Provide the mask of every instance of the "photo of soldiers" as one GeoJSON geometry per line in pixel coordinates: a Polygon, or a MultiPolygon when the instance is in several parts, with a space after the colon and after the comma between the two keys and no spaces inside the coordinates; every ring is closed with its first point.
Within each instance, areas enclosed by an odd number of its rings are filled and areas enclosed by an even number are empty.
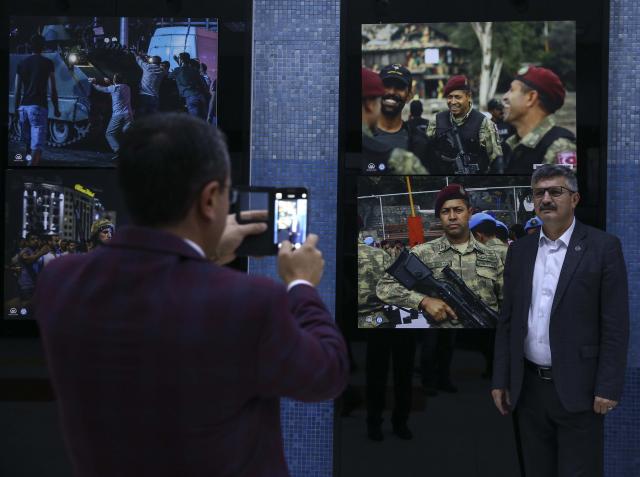
{"type": "Polygon", "coordinates": [[[511,174],[530,174],[537,167],[543,164],[562,164],[575,168],[577,164],[577,149],[575,136],[570,130],[556,125],[555,113],[564,105],[566,92],[560,78],[551,70],[545,68],[532,66],[523,68],[514,79],[508,92],[504,94],[505,112],[505,120],[516,128],[516,133],[506,140],[510,150],[505,172],[511,174]]]}
{"type": "Polygon", "coordinates": [[[9,170],[6,178],[7,202],[13,204],[6,217],[4,261],[4,298],[2,316],[7,319],[31,319],[31,300],[40,272],[59,257],[69,253],[86,253],[108,242],[116,231],[116,224],[127,223],[127,218],[116,189],[115,170],[70,170],[62,171],[40,170],[36,175],[30,170],[9,170]]]}
{"type": "Polygon", "coordinates": [[[411,74],[408,69],[398,64],[393,64],[384,67],[380,73],[385,92],[382,98],[381,113],[374,128],[374,135],[379,141],[392,147],[411,152],[418,157],[423,165],[428,170],[427,139],[424,137],[429,121],[421,117],[421,112],[412,120],[406,121],[402,120],[402,111],[411,98],[412,90],[412,83],[411,74]]]}
{"type": "Polygon", "coordinates": [[[117,158],[118,136],[132,120],[163,110],[191,112],[204,118],[210,112],[215,116],[216,107],[210,93],[216,87],[207,83],[201,72],[218,72],[218,22],[216,18],[10,16],[9,21],[9,53],[8,110],[9,116],[7,164],[11,166],[76,167],[115,167],[117,158]],[[180,55],[188,60],[188,70],[182,72],[176,58],[180,55]],[[125,89],[128,89],[128,106],[124,109],[125,89]],[[106,97],[105,92],[118,95],[118,99],[106,97]],[[191,94],[191,88],[197,88],[197,95],[191,94]],[[118,83],[112,80],[117,73],[118,83]]]}
{"type": "Polygon", "coordinates": [[[417,157],[405,149],[398,148],[375,137],[374,132],[381,114],[382,105],[381,100],[386,91],[379,75],[370,70],[363,68],[361,76],[362,80],[362,148],[361,171],[365,173],[386,174],[427,174],[428,172],[417,157]]]}
{"type": "MultiPolygon", "coordinates": [[[[414,176],[409,178],[411,187],[407,187],[406,177],[389,176],[381,177],[361,176],[358,182],[358,214],[363,223],[358,250],[359,273],[358,278],[359,289],[370,291],[377,272],[376,298],[369,297],[377,306],[375,313],[367,308],[364,293],[359,301],[358,328],[390,327],[397,328],[492,328],[501,299],[503,265],[508,247],[509,226],[527,222],[534,214],[521,208],[521,202],[530,192],[528,178],[519,176],[471,176],[414,176]],[[399,253],[392,254],[384,249],[383,243],[396,242],[408,244],[408,252],[419,258],[440,285],[457,294],[457,298],[441,294],[441,289],[424,283],[418,288],[409,288],[389,273],[382,274],[364,257],[379,251],[387,255],[385,264],[407,260],[399,253]],[[467,292],[459,288],[458,277],[475,298],[465,304],[460,302],[467,292]],[[468,304],[471,308],[472,319],[467,318],[468,304]],[[459,309],[467,310],[457,317],[459,309]]],[[[392,265],[386,265],[384,269],[389,270],[392,265]]]]}
{"type": "Polygon", "coordinates": [[[502,172],[502,150],[496,126],[491,120],[477,110],[472,108],[473,103],[469,81],[464,75],[457,75],[450,78],[446,83],[443,94],[446,99],[448,110],[437,113],[434,121],[427,129],[426,133],[434,150],[438,172],[444,174],[481,174],[488,173],[492,165],[495,172],[502,172]]]}
{"type": "Polygon", "coordinates": [[[397,126],[412,118],[410,103],[420,102],[422,109],[421,118],[428,121],[426,147],[420,140],[414,141],[411,127],[408,136],[412,139],[409,149],[418,156],[431,174],[506,174],[529,175],[533,169],[532,164],[555,163],[577,168],[576,139],[576,23],[571,21],[542,21],[520,22],[502,22],[382,23],[362,25],[362,67],[386,76],[395,75],[396,90],[390,90],[386,98],[387,118],[380,119],[376,132],[392,136],[396,140],[405,135],[397,126]],[[541,74],[542,70],[552,72],[562,87],[564,101],[558,102],[560,90],[548,74],[541,74]],[[511,113],[507,103],[516,101],[511,113]],[[521,91],[519,83],[523,83],[528,90],[521,91]],[[519,80],[512,91],[511,82],[519,80]],[[527,95],[524,101],[518,94],[527,95]],[[409,82],[406,88],[399,87],[409,82]]]}

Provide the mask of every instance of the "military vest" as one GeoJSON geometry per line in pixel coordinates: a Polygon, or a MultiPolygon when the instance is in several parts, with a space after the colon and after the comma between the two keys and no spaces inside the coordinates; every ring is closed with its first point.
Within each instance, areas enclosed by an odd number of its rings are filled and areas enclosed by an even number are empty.
{"type": "Polygon", "coordinates": [[[391,155],[393,148],[377,139],[363,134],[362,137],[362,149],[361,166],[360,168],[362,173],[369,173],[384,174],[388,172],[388,161],[391,155]]]}
{"type": "Polygon", "coordinates": [[[509,156],[506,159],[506,163],[505,174],[532,174],[534,164],[540,164],[544,163],[544,157],[548,148],[558,139],[565,138],[575,142],[575,137],[572,132],[564,128],[557,126],[553,126],[541,139],[534,149],[520,145],[510,152],[509,156]]]}
{"type": "MultiPolygon", "coordinates": [[[[481,147],[479,139],[479,134],[482,123],[485,119],[484,115],[476,110],[472,109],[468,117],[464,123],[457,127],[458,134],[460,138],[464,152],[470,155],[474,160],[480,164],[480,170],[483,171],[488,167],[489,159],[485,150],[481,147]]],[[[448,158],[453,158],[460,152],[458,148],[456,139],[454,134],[449,111],[443,111],[436,115],[435,145],[436,154],[448,158]]],[[[442,173],[447,174],[455,172],[455,164],[447,162],[442,162],[441,158],[438,167],[438,171],[432,173],[442,173]]]]}
{"type": "MultiPolygon", "coordinates": [[[[390,152],[395,146],[413,153],[418,158],[428,171],[430,170],[432,158],[429,154],[429,147],[426,135],[426,131],[429,121],[423,118],[420,122],[414,121],[403,121],[401,129],[407,131],[407,143],[400,145],[397,144],[393,145],[385,140],[386,135],[375,135],[374,138],[379,142],[391,148],[390,152]]],[[[370,162],[362,165],[369,168],[370,162]]],[[[371,172],[373,171],[363,169],[363,172],[371,172]]],[[[366,147],[363,141],[363,153],[366,147]]],[[[372,149],[376,149],[376,146],[371,146],[372,149]]],[[[376,171],[379,173],[385,171],[376,171]]]]}

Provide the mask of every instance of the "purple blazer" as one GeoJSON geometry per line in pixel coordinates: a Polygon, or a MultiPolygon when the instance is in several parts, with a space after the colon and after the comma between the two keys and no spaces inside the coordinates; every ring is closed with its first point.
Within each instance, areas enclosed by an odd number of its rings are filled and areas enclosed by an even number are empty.
{"type": "Polygon", "coordinates": [[[285,476],[289,474],[284,460],[278,400],[282,396],[304,401],[319,401],[335,398],[345,387],[348,376],[348,360],[344,340],[314,288],[300,284],[288,292],[284,286],[266,278],[251,276],[213,264],[200,256],[179,237],[152,229],[133,227],[121,229],[110,244],[83,255],[68,255],[50,262],[39,277],[34,303],[61,418],[64,437],[77,476],[168,476],[285,476]]]}

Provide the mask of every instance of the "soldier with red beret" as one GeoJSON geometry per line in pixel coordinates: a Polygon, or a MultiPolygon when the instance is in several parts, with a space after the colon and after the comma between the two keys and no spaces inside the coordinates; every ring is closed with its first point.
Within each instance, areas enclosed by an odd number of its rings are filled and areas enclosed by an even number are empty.
{"type": "Polygon", "coordinates": [[[444,92],[447,101],[448,111],[439,112],[434,120],[427,129],[427,134],[435,151],[438,168],[432,172],[441,174],[462,173],[459,160],[463,160],[467,166],[464,173],[474,173],[501,172],[502,156],[503,154],[497,129],[492,121],[473,107],[470,84],[466,76],[457,75],[451,77],[445,85],[444,92]]]}
{"type": "Polygon", "coordinates": [[[514,126],[518,132],[506,140],[511,152],[506,159],[505,173],[514,174],[531,174],[539,164],[564,164],[573,168],[577,166],[576,142],[574,134],[567,129],[557,126],[554,113],[563,106],[566,94],[562,82],[554,72],[545,68],[532,66],[521,69],[511,83],[509,91],[504,95],[505,111],[505,120],[514,126]]]}
{"type": "Polygon", "coordinates": [[[366,173],[406,175],[429,174],[426,169],[415,155],[410,152],[379,140],[373,136],[373,132],[381,112],[381,98],[386,93],[382,80],[378,74],[366,68],[362,68],[362,158],[361,171],[366,173]]]}
{"type": "MultiPolygon", "coordinates": [[[[438,194],[435,201],[435,215],[442,223],[444,234],[441,238],[415,246],[411,251],[423,261],[433,272],[436,279],[443,279],[442,270],[447,264],[465,281],[467,286],[492,308],[498,310],[502,298],[503,262],[495,252],[475,239],[470,232],[469,223],[472,213],[468,194],[461,184],[450,184],[442,189],[438,194]]],[[[442,300],[406,289],[388,273],[377,284],[376,291],[379,298],[386,303],[406,308],[418,309],[425,311],[440,323],[440,327],[463,327],[456,317],[454,311],[442,300]]]]}

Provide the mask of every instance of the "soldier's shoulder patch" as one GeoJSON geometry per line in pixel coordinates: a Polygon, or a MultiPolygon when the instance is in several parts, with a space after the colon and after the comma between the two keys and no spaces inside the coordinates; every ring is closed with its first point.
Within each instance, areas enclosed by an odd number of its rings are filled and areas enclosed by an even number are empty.
{"type": "Polygon", "coordinates": [[[476,260],[476,265],[478,266],[493,267],[497,267],[499,259],[495,252],[488,250],[488,253],[481,253],[477,255],[476,260]]]}

